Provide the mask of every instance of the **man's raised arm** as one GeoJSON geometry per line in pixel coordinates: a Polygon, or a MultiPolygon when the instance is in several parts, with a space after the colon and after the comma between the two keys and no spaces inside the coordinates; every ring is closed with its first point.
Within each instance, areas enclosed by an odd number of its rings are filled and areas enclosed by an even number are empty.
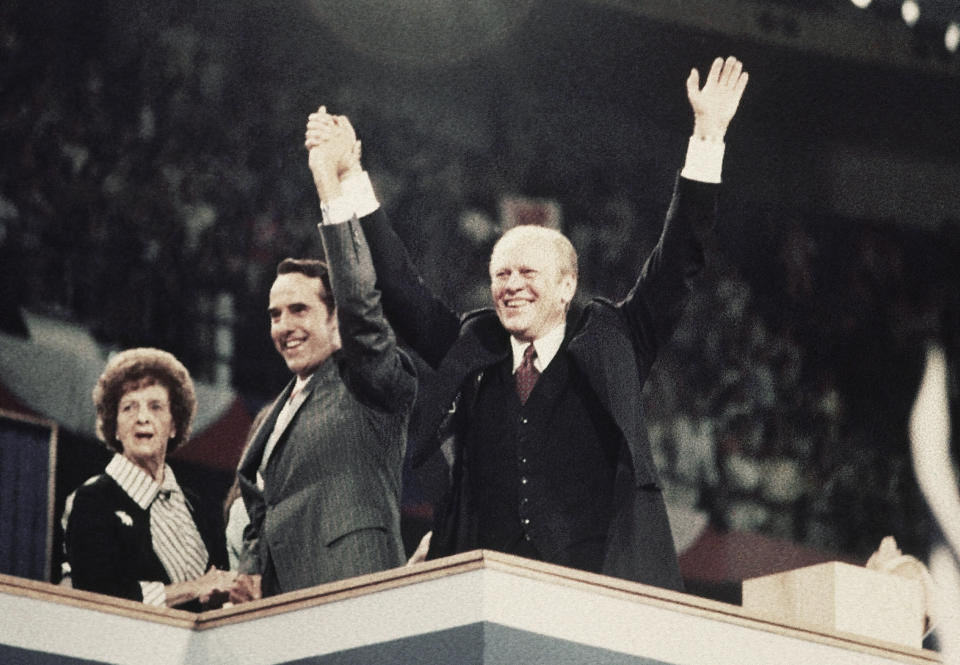
{"type": "Polygon", "coordinates": [[[656,356],[659,347],[671,337],[683,311],[694,279],[705,266],[703,239],[715,222],[718,187],[720,181],[727,129],[737,110],[748,79],[741,62],[732,56],[725,60],[719,57],[714,60],[702,86],[698,69],[692,69],[686,80],[686,91],[694,119],[693,131],[688,143],[685,160],[660,238],[644,265],[635,286],[621,304],[637,336],[641,370],[646,371],[656,356]]]}
{"type": "Polygon", "coordinates": [[[305,137],[305,146],[311,150],[330,141],[338,141],[336,169],[328,167],[324,180],[317,184],[326,191],[339,192],[344,203],[360,219],[376,272],[376,287],[381,293],[384,312],[395,332],[435,369],[457,337],[459,330],[459,316],[435,295],[420,277],[404,246],[380,208],[368,176],[360,164],[360,146],[351,132],[345,135],[338,122],[348,122],[344,116],[332,116],[323,107],[309,116],[305,137]],[[329,181],[332,172],[338,174],[339,191],[329,181]],[[348,148],[344,142],[353,140],[348,148]]]}
{"type": "Polygon", "coordinates": [[[328,266],[331,289],[336,308],[342,352],[349,361],[352,372],[364,385],[364,394],[389,411],[407,408],[413,401],[416,391],[415,371],[409,358],[398,349],[395,336],[383,313],[379,291],[375,287],[376,275],[364,235],[360,227],[353,204],[341,186],[341,163],[345,155],[351,152],[356,144],[355,132],[345,116],[329,116],[332,121],[328,139],[310,147],[308,163],[320,200],[323,216],[320,232],[328,266]]]}

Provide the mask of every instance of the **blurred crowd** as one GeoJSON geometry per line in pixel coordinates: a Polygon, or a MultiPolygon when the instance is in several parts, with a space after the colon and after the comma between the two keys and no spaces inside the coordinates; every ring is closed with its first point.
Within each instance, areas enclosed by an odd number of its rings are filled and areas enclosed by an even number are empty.
{"type": "MultiPolygon", "coordinates": [[[[265,54],[241,44],[259,17],[251,13],[218,30],[216,8],[189,3],[189,21],[177,16],[182,8],[156,6],[147,17],[139,5],[104,0],[68,7],[48,2],[10,2],[0,9],[0,137],[5,157],[0,172],[0,271],[4,287],[0,328],[16,331],[16,304],[84,324],[108,347],[157,346],[177,355],[199,379],[215,380],[217,359],[229,363],[229,381],[239,392],[263,398],[285,382],[285,369],[269,348],[264,298],[279,258],[319,251],[314,225],[320,215],[301,147],[303,119],[321,101],[350,113],[364,142],[364,160],[385,206],[426,277],[457,308],[483,306],[488,298],[485,261],[500,225],[499,203],[515,193],[552,198],[563,212],[562,224],[582,256],[581,295],[623,296],[657,235],[670,188],[655,159],[648,180],[666,184],[636,192],[630,156],[610,154],[606,169],[580,169],[562,153],[501,118],[474,125],[468,117],[452,129],[423,126],[435,109],[383,109],[373,93],[351,85],[346,73],[298,87],[285,56],[265,54]]],[[[738,224],[766,228],[763,240],[717,238],[716,256],[676,337],[657,363],[645,401],[659,463],[674,492],[684,493],[719,526],[756,531],[854,555],[867,555],[886,534],[895,534],[904,551],[923,552],[931,535],[909,462],[905,419],[919,378],[924,343],[940,335],[958,349],[957,234],[905,230],[893,224],[818,218],[788,222],[766,211],[738,224]]]]}
{"type": "MultiPolygon", "coordinates": [[[[936,340],[951,348],[956,369],[960,306],[956,237],[842,219],[820,219],[784,228],[773,253],[756,246],[745,250],[751,258],[717,266],[709,289],[701,290],[649,386],[649,406],[659,422],[652,428],[664,468],[677,485],[695,493],[699,507],[709,512],[716,525],[765,533],[852,556],[865,557],[887,531],[910,550],[923,552],[936,533],[917,488],[908,451],[907,422],[920,377],[926,344],[936,340]]],[[[954,419],[958,386],[953,378],[954,419]]]]}

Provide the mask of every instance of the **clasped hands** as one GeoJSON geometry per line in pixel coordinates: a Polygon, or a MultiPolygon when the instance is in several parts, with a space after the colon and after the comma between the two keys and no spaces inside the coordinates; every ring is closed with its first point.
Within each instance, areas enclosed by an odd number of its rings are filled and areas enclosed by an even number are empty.
{"type": "Polygon", "coordinates": [[[333,176],[342,181],[351,174],[361,170],[360,161],[361,145],[347,116],[329,114],[324,106],[320,106],[317,111],[309,114],[305,134],[305,146],[309,153],[309,165],[315,179],[324,175],[333,176]]]}
{"type": "Polygon", "coordinates": [[[261,598],[260,576],[221,570],[211,567],[205,574],[193,581],[197,586],[197,598],[204,608],[217,608],[228,602],[237,604],[261,598]]]}

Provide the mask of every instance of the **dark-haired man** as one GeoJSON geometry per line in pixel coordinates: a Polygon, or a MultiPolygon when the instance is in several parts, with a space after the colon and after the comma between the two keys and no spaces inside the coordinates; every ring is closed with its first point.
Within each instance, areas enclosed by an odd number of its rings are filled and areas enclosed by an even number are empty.
{"type": "Polygon", "coordinates": [[[295,376],[276,400],[243,457],[238,471],[243,499],[249,513],[240,565],[241,572],[261,575],[262,593],[267,596],[403,565],[405,560],[400,530],[400,493],[407,427],[416,392],[416,374],[411,360],[397,347],[395,336],[383,317],[370,256],[352,211],[342,218],[328,203],[337,198],[336,184],[328,188],[318,173],[325,148],[312,149],[309,161],[325,218],[320,230],[327,262],[287,258],[279,264],[269,297],[270,331],[275,347],[295,376]]]}

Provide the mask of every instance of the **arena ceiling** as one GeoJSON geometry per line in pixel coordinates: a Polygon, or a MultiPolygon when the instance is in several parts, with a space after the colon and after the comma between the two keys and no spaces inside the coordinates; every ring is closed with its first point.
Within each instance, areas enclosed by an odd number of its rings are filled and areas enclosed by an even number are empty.
{"type": "Polygon", "coordinates": [[[960,23],[960,0],[912,0],[918,13],[916,22],[909,26],[903,17],[903,0],[858,0],[857,6],[850,0],[684,0],[582,0],[589,4],[605,6],[655,20],[737,38],[748,39],[810,53],[860,62],[866,64],[921,71],[939,75],[960,76],[960,51],[948,51],[944,37],[949,25],[960,23]]]}

